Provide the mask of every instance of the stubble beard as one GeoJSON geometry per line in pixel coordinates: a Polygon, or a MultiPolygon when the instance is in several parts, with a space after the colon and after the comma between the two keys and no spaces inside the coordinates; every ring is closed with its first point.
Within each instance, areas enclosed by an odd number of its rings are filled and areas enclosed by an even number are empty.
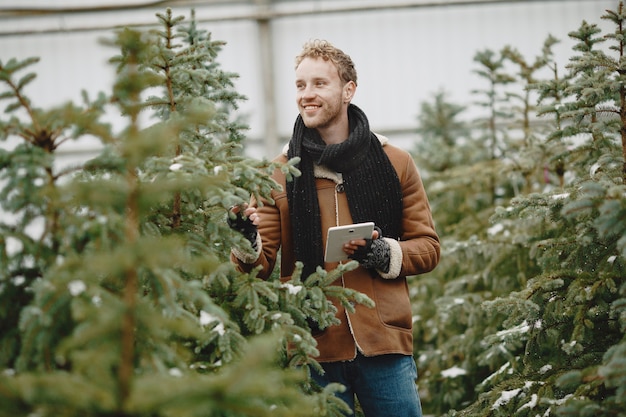
{"type": "Polygon", "coordinates": [[[341,99],[340,98],[332,102],[326,102],[324,107],[321,108],[321,113],[317,114],[314,118],[309,118],[304,115],[304,110],[301,114],[303,120],[306,127],[312,129],[322,129],[332,125],[340,116],[342,110],[341,99]]]}

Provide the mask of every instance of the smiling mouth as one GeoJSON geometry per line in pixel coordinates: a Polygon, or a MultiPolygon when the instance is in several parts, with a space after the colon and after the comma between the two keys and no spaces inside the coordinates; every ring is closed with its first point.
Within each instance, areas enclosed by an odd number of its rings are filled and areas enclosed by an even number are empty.
{"type": "Polygon", "coordinates": [[[302,107],[306,110],[315,110],[319,108],[320,108],[320,106],[314,105],[307,105],[302,107]]]}

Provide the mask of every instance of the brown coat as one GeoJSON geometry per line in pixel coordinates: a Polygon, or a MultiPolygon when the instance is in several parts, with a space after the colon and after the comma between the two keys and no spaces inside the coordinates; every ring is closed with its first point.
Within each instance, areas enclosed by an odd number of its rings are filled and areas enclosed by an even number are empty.
{"type": "MultiPolygon", "coordinates": [[[[406,277],[431,271],[438,264],[440,253],[439,238],[435,231],[428,201],[421,179],[413,160],[408,153],[387,143],[387,138],[380,137],[386,152],[399,177],[403,194],[403,232],[399,242],[387,239],[392,249],[391,266],[390,271],[374,278],[362,267],[345,273],[338,284],[356,290],[369,296],[376,304],[375,309],[357,305],[355,313],[348,313],[339,303],[335,303],[340,325],[332,326],[316,337],[320,354],[316,359],[320,362],[351,360],[355,358],[357,348],[366,356],[395,353],[409,355],[413,353],[412,328],[412,313],[406,277]]],[[[282,280],[287,280],[293,272],[295,264],[284,174],[277,169],[272,177],[282,186],[282,191],[274,190],[272,194],[275,205],[265,204],[257,210],[261,220],[258,229],[262,244],[257,255],[247,258],[248,264],[238,258],[246,259],[237,250],[233,251],[232,260],[238,264],[241,270],[248,271],[261,264],[260,278],[270,277],[275,264],[278,251],[282,248],[281,254],[280,275],[282,280]]],[[[336,182],[342,182],[339,175],[321,167],[316,167],[316,184],[321,214],[321,229],[325,247],[326,231],[331,226],[351,224],[352,220],[345,193],[336,192],[336,182]]],[[[323,266],[328,270],[334,269],[338,263],[327,263],[323,266]]],[[[284,154],[275,159],[281,162],[287,162],[284,154]]]]}

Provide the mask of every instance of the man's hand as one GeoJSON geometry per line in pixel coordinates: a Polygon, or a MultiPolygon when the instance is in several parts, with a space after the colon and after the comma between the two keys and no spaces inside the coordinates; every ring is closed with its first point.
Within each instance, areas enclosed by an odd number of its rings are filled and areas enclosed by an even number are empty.
{"type": "Polygon", "coordinates": [[[256,249],[257,227],[260,222],[260,216],[258,215],[256,207],[250,206],[247,204],[243,204],[239,206],[234,206],[230,208],[227,220],[229,226],[233,229],[241,233],[251,243],[252,247],[256,249]]]}
{"type": "Polygon", "coordinates": [[[382,231],[376,226],[372,234],[372,239],[358,239],[352,240],[344,244],[344,250],[350,259],[357,260],[365,269],[376,269],[383,272],[388,272],[390,263],[391,250],[389,244],[382,238],[382,231]]]}
{"type": "Polygon", "coordinates": [[[358,239],[352,240],[344,244],[343,249],[346,254],[350,257],[358,250],[366,245],[373,240],[378,239],[381,235],[379,227],[375,227],[372,233],[372,239],[358,239]]]}

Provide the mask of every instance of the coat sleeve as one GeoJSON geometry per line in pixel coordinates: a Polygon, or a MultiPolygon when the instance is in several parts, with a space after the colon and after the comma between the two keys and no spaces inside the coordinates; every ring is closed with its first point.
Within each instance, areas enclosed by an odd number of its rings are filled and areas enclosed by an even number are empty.
{"type": "Polygon", "coordinates": [[[425,273],[434,269],[439,262],[440,254],[440,245],[439,238],[436,232],[428,199],[419,172],[410,154],[406,153],[404,158],[398,158],[399,164],[397,170],[402,187],[403,199],[403,219],[402,223],[403,231],[399,242],[390,242],[392,256],[390,272],[382,278],[395,278],[399,276],[410,276],[425,273]]]}
{"type": "MultiPolygon", "coordinates": [[[[257,207],[257,212],[260,218],[260,223],[258,227],[257,242],[257,250],[253,253],[246,253],[238,248],[232,248],[230,258],[238,270],[247,273],[259,267],[258,278],[267,279],[271,276],[274,269],[281,244],[282,227],[281,226],[281,214],[278,206],[267,201],[263,200],[261,204],[257,204],[254,200],[249,203],[257,207]]],[[[276,190],[271,192],[274,201],[281,200],[283,194],[280,190],[276,190]]],[[[284,179],[280,178],[280,172],[274,173],[274,179],[284,183],[284,179]]]]}

